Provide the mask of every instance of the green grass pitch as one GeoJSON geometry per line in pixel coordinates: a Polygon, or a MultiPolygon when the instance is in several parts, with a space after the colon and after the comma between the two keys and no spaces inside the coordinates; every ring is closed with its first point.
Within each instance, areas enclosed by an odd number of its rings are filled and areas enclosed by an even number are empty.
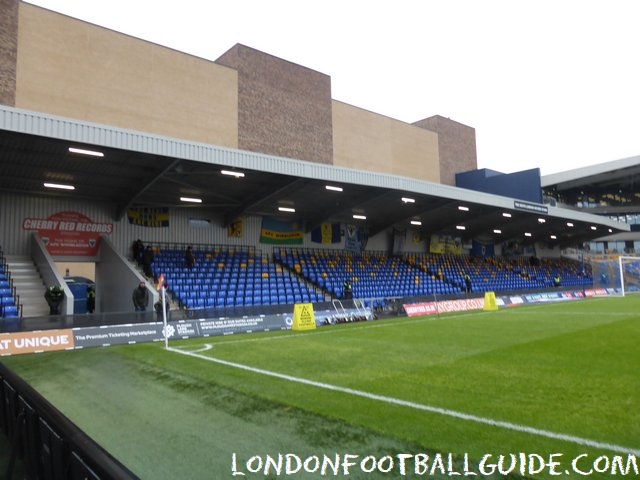
{"type": "MultiPolygon", "coordinates": [[[[609,478],[613,467],[626,466],[634,455],[640,460],[640,295],[503,309],[499,311],[373,321],[318,328],[310,332],[268,332],[170,342],[170,352],[161,344],[146,344],[2,358],[4,362],[20,374],[74,422],[142,478],[220,479],[244,473],[240,478],[280,478],[272,467],[265,476],[265,460],[294,455],[300,459],[358,455],[348,471],[306,472],[304,467],[288,478],[401,478],[397,454],[429,454],[427,471],[415,475],[415,457],[406,459],[406,477],[452,477],[451,472],[475,472],[480,479],[491,469],[478,470],[481,459],[490,453],[489,465],[505,454],[508,468],[512,453],[517,463],[509,477],[553,478],[552,471],[575,479],[590,471],[588,478],[609,478]],[[394,457],[393,471],[382,474],[388,463],[360,465],[364,457],[394,457]],[[536,469],[534,454],[559,466],[536,469]],[[448,466],[449,452],[455,462],[448,466]]],[[[506,478],[495,471],[494,478],[506,478]]]]}

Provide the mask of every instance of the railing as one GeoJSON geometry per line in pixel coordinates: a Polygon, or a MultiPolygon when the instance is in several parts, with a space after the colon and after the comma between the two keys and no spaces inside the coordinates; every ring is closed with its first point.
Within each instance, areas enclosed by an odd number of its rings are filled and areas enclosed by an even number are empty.
{"type": "Polygon", "coordinates": [[[255,246],[247,245],[212,244],[181,242],[154,242],[150,241],[146,244],[143,240],[144,247],[151,246],[154,251],[161,250],[167,250],[180,251],[184,252],[188,246],[191,246],[194,252],[214,252],[218,251],[225,252],[246,252],[252,255],[261,254],[261,250],[255,248],[255,246]]]}

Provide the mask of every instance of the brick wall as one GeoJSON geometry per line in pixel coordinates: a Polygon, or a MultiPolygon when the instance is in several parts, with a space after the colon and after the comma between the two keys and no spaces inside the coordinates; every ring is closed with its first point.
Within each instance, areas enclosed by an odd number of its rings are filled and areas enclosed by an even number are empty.
{"type": "Polygon", "coordinates": [[[432,131],[438,134],[438,143],[440,170],[440,183],[455,186],[455,174],[458,173],[477,169],[477,157],[475,129],[444,117],[438,116],[433,116],[414,123],[413,125],[432,131]]]}
{"type": "Polygon", "coordinates": [[[15,106],[16,74],[17,52],[18,18],[18,0],[0,0],[0,104],[11,106],[15,106]]]}
{"type": "Polygon", "coordinates": [[[238,148],[246,150],[327,164],[333,164],[331,80],[329,76],[245,46],[237,44],[219,58],[216,63],[236,69],[238,73],[238,148]]]}

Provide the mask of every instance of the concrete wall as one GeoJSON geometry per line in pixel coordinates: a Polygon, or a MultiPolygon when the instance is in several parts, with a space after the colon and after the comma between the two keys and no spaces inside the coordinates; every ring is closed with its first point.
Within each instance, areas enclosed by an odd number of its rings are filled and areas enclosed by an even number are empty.
{"type": "Polygon", "coordinates": [[[49,286],[58,285],[64,292],[64,298],[60,308],[60,313],[67,315],[72,314],[74,309],[74,297],[63,277],[55,268],[55,263],[47,251],[44,244],[38,235],[30,235],[28,242],[30,254],[44,282],[44,285],[49,286]]]}
{"type": "MultiPolygon", "coordinates": [[[[116,250],[108,239],[101,241],[100,259],[96,264],[96,285],[100,285],[96,290],[96,311],[104,313],[135,311],[132,300],[132,293],[141,281],[146,281],[129,261],[116,250]]],[[[153,312],[153,306],[160,296],[152,283],[146,282],[149,295],[149,304],[146,312],[153,312]]]]}

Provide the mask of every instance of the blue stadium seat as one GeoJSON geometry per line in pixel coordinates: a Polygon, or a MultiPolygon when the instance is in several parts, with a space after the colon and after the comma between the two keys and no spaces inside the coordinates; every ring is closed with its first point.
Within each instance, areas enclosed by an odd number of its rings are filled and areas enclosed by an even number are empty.
{"type": "Polygon", "coordinates": [[[11,306],[15,304],[14,300],[12,296],[3,296],[1,297],[0,298],[0,306],[11,306]]]}

